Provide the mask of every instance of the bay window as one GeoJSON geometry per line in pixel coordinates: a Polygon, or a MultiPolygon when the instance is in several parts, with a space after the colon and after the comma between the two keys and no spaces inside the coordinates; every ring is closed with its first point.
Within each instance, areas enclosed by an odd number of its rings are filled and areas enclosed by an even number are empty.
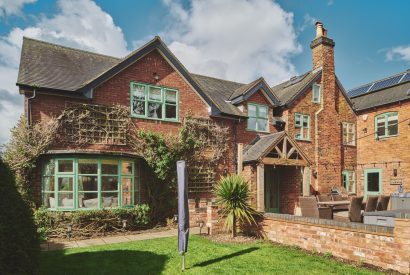
{"type": "Polygon", "coordinates": [[[163,87],[144,84],[135,82],[131,82],[130,92],[131,98],[131,116],[136,117],[154,119],[159,120],[178,121],[178,90],[163,87]]]}
{"type": "Polygon", "coordinates": [[[138,192],[138,180],[136,180],[136,168],[139,164],[138,161],[126,159],[100,158],[53,158],[45,162],[43,169],[43,182],[42,186],[43,204],[49,208],[60,210],[89,209],[95,209],[108,208],[134,204],[135,200],[139,201],[135,196],[135,192],[138,192]]]}

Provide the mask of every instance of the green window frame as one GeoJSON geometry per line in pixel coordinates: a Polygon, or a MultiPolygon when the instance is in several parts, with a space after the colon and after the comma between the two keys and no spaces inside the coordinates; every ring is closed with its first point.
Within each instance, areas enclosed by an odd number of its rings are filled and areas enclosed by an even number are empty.
{"type": "Polygon", "coordinates": [[[247,128],[248,131],[265,132],[269,132],[269,108],[267,105],[263,105],[252,103],[248,103],[247,106],[248,113],[247,128]]]}
{"type": "Polygon", "coordinates": [[[295,131],[295,139],[309,141],[310,139],[310,116],[305,114],[297,113],[295,113],[295,125],[294,123],[295,131]]]}
{"type": "Polygon", "coordinates": [[[347,145],[354,146],[356,145],[356,130],[355,123],[345,122],[342,123],[343,131],[343,145],[347,145]]]}
{"type": "Polygon", "coordinates": [[[321,101],[321,86],[319,84],[315,83],[312,86],[312,102],[316,103],[320,103],[321,101]]]}
{"type": "Polygon", "coordinates": [[[355,171],[351,170],[345,170],[342,172],[343,186],[349,194],[356,193],[356,184],[355,175],[355,171]]]}
{"type": "Polygon", "coordinates": [[[375,137],[376,139],[381,138],[386,138],[396,136],[398,136],[399,132],[398,131],[398,112],[386,112],[388,113],[383,113],[376,116],[375,119],[375,137]]]}
{"type": "Polygon", "coordinates": [[[112,208],[130,205],[134,205],[136,200],[140,204],[140,164],[138,160],[123,158],[101,157],[97,158],[80,156],[82,157],[68,158],[59,157],[47,159],[43,164],[42,175],[42,204],[53,210],[82,210],[112,208]]]}
{"type": "Polygon", "coordinates": [[[179,122],[179,92],[177,89],[160,86],[156,86],[137,82],[130,82],[130,107],[131,117],[157,120],[179,122]]]}

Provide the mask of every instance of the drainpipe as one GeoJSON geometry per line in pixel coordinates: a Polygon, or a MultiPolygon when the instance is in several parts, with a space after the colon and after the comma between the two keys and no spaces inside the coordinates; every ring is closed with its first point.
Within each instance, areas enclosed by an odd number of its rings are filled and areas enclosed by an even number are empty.
{"type": "Polygon", "coordinates": [[[33,95],[31,97],[27,97],[27,122],[30,127],[31,124],[31,113],[30,100],[35,98],[36,96],[36,89],[33,89],[33,95]]]}
{"type": "MultiPolygon", "coordinates": [[[[315,161],[316,171],[317,173],[319,158],[319,139],[318,118],[319,114],[323,111],[324,107],[324,91],[323,86],[324,81],[322,81],[320,91],[321,102],[319,110],[316,112],[315,113],[315,161]]],[[[322,73],[322,80],[324,79],[323,76],[323,70],[322,73]]],[[[316,180],[316,184],[314,185],[317,185],[317,177],[316,180]]]]}

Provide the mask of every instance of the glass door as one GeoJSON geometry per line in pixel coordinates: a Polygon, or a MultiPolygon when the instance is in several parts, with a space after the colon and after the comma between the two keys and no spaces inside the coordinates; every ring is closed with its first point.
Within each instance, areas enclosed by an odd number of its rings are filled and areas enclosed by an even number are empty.
{"type": "Polygon", "coordinates": [[[364,191],[365,197],[369,195],[378,195],[382,194],[382,169],[374,168],[372,169],[365,169],[364,191]]]}
{"type": "Polygon", "coordinates": [[[279,183],[280,185],[279,178],[279,170],[275,168],[272,166],[265,165],[265,172],[264,176],[265,182],[265,211],[268,212],[275,213],[279,213],[279,183]]]}

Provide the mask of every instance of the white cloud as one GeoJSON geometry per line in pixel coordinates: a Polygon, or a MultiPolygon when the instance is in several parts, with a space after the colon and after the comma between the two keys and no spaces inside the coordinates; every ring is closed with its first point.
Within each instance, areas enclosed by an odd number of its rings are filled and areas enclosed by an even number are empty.
{"type": "Polygon", "coordinates": [[[284,10],[275,2],[268,0],[227,0],[223,1],[215,0],[204,1],[198,0],[192,0],[189,8],[184,7],[179,0],[165,0],[164,3],[170,8],[171,18],[168,29],[162,35],[167,41],[171,41],[169,47],[181,61],[190,71],[237,81],[249,82],[260,76],[264,76],[271,85],[296,74],[296,70],[290,60],[292,56],[301,52],[301,47],[297,41],[297,35],[293,25],[293,14],[284,10]]]}
{"type": "Polygon", "coordinates": [[[17,77],[18,68],[22,41],[22,37],[25,36],[60,44],[116,56],[123,56],[127,54],[127,45],[122,30],[114,22],[111,16],[90,0],[60,0],[58,3],[58,12],[54,15],[50,17],[41,17],[35,25],[24,28],[14,28],[5,36],[0,37],[0,91],[1,95],[0,114],[1,119],[0,130],[0,144],[3,144],[8,138],[10,128],[15,125],[16,121],[23,111],[22,96],[18,94],[18,90],[15,84],[17,77]]]}
{"type": "Polygon", "coordinates": [[[36,2],[38,0],[0,0],[0,17],[14,15],[20,15],[22,9],[25,4],[28,4],[36,2]]]}
{"type": "Polygon", "coordinates": [[[301,32],[305,30],[306,28],[314,26],[315,23],[318,21],[320,21],[314,17],[313,17],[309,14],[305,14],[303,18],[304,18],[303,23],[299,28],[298,26],[298,31],[301,32]]]}
{"type": "Polygon", "coordinates": [[[394,47],[386,51],[386,57],[387,61],[395,61],[393,60],[405,61],[410,62],[410,45],[406,45],[408,46],[400,46],[394,47]]]}

